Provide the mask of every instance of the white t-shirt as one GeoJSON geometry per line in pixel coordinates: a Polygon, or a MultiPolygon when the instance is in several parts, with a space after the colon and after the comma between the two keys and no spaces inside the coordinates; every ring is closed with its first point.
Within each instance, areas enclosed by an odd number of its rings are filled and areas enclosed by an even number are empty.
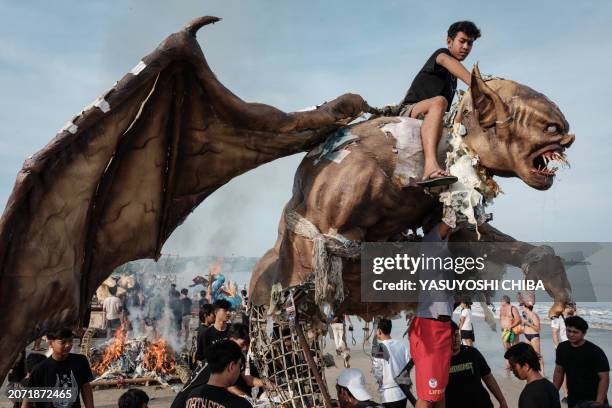
{"type": "Polygon", "coordinates": [[[384,358],[377,359],[382,366],[382,380],[379,384],[379,390],[382,402],[385,403],[398,401],[407,398],[395,381],[395,377],[397,377],[407,364],[409,360],[409,355],[406,341],[392,339],[380,341],[379,343],[384,345],[389,353],[387,357],[386,352],[384,358]]]}
{"type": "Polygon", "coordinates": [[[558,331],[559,338],[560,342],[566,341],[568,340],[566,332],[566,326],[563,317],[557,317],[552,319],[551,320],[551,328],[553,329],[557,329],[558,331]]]}
{"type": "Polygon", "coordinates": [[[103,309],[106,313],[106,319],[109,320],[119,319],[121,316],[121,309],[122,305],[121,301],[118,297],[114,296],[109,296],[104,300],[103,305],[103,309]]]}
{"type": "Polygon", "coordinates": [[[463,308],[461,312],[461,316],[464,317],[463,326],[459,329],[462,330],[469,330],[469,331],[473,330],[472,321],[472,314],[470,309],[466,308],[463,308]]]}

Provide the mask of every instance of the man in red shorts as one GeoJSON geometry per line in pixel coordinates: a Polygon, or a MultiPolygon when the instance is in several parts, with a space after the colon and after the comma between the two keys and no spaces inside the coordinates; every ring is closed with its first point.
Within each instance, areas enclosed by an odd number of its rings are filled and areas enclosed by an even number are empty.
{"type": "MultiPolygon", "coordinates": [[[[451,318],[454,307],[454,297],[452,293],[440,291],[420,291],[416,315],[411,324],[409,331],[410,351],[411,357],[415,364],[416,389],[418,400],[415,408],[428,408],[432,407],[441,408],[445,407],[445,389],[448,382],[450,363],[452,348],[451,318]]],[[[423,248],[426,256],[444,258],[451,255],[447,246],[450,229],[445,223],[439,223],[425,234],[423,241],[427,246],[423,248]]],[[[442,280],[453,280],[453,270],[422,270],[421,279],[442,280]]]]}

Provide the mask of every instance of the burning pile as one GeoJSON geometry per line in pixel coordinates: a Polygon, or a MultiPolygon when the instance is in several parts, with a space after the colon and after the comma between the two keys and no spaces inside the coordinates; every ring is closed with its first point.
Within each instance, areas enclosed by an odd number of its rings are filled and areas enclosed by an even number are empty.
{"type": "Polygon", "coordinates": [[[100,358],[96,358],[96,349],[92,354],[91,361],[98,361],[92,364],[92,370],[97,376],[96,381],[112,379],[139,378],[153,378],[164,384],[175,378],[176,362],[174,353],[165,340],[159,339],[151,342],[144,336],[129,340],[127,331],[123,326],[116,331],[115,336],[110,343],[103,351],[100,358]]]}

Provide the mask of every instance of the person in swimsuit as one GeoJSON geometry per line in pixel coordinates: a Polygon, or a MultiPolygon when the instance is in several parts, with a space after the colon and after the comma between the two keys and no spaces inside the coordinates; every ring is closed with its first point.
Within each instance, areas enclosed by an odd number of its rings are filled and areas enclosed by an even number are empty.
{"type": "Polygon", "coordinates": [[[465,300],[460,304],[461,310],[459,325],[462,344],[469,346],[473,346],[475,339],[473,326],[472,321],[472,317],[471,306],[472,302],[465,300]]]}
{"type": "Polygon", "coordinates": [[[522,317],[523,331],[525,338],[525,342],[529,343],[534,349],[538,355],[540,360],[540,372],[544,377],[544,362],[541,355],[540,328],[540,319],[537,313],[533,312],[533,306],[530,302],[523,305],[522,317]]]}
{"type": "MultiPolygon", "coordinates": [[[[500,319],[500,323],[502,330],[502,341],[505,352],[511,346],[519,343],[519,335],[515,334],[516,328],[520,326],[522,322],[517,308],[511,304],[510,299],[507,295],[501,296],[500,319]]],[[[510,364],[506,361],[506,368],[510,369],[510,364]]]]}

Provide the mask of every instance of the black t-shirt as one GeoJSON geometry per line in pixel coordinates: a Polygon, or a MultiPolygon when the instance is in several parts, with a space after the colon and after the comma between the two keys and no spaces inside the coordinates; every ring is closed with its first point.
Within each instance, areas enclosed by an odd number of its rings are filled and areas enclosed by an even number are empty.
{"type": "Polygon", "coordinates": [[[609,362],[604,352],[596,345],[588,341],[579,347],[573,347],[568,340],[559,344],[556,350],[556,364],[563,367],[567,376],[568,398],[568,403],[571,405],[579,401],[596,399],[599,380],[598,372],[610,372],[609,362]]]}
{"type": "Polygon", "coordinates": [[[553,384],[545,378],[542,378],[526,385],[520,395],[518,405],[519,408],[561,408],[560,404],[559,393],[553,384]]]}
{"type": "Polygon", "coordinates": [[[206,357],[206,353],[208,348],[217,342],[228,338],[228,333],[227,326],[225,331],[220,331],[215,328],[214,325],[212,325],[205,329],[201,336],[198,335],[198,342],[196,355],[196,359],[203,361],[206,357]]]}
{"type": "Polygon", "coordinates": [[[197,330],[196,349],[195,359],[199,361],[204,361],[204,354],[203,341],[204,341],[203,337],[205,332],[210,326],[205,326],[207,325],[200,324],[200,325],[197,330]]]}
{"type": "Polygon", "coordinates": [[[192,304],[192,300],[186,297],[185,297],[181,299],[182,308],[182,312],[183,316],[189,315],[191,314],[192,304]]]}
{"type": "MultiPolygon", "coordinates": [[[[50,357],[35,366],[28,381],[28,387],[55,387],[68,389],[72,389],[72,394],[76,396],[76,400],[72,403],[62,404],[61,407],[81,407],[80,400],[80,389],[82,385],[93,381],[93,375],[86,357],[82,355],[70,353],[66,359],[62,361],[57,361],[50,357]]],[[[34,404],[36,408],[45,407],[54,407],[54,403],[48,402],[41,403],[39,402],[34,404]]]]}
{"type": "Polygon", "coordinates": [[[170,298],[170,307],[175,318],[176,319],[181,318],[183,315],[183,306],[180,298],[170,298]]]}
{"type": "Polygon", "coordinates": [[[204,385],[206,385],[210,377],[210,369],[207,364],[196,372],[194,378],[190,379],[185,386],[177,395],[171,404],[171,408],[185,408],[185,404],[191,393],[195,389],[204,385]]]}
{"type": "Polygon", "coordinates": [[[438,96],[442,96],[446,98],[448,103],[447,110],[450,109],[457,86],[457,78],[451,74],[448,70],[436,62],[437,56],[442,53],[451,55],[449,50],[445,48],[440,48],[433,53],[422,68],[417,74],[401,104],[403,105],[411,103],[415,103],[438,96]]]}
{"type": "Polygon", "coordinates": [[[201,298],[198,302],[199,306],[199,310],[202,310],[203,306],[209,303],[206,298],[201,298]]]}
{"type": "Polygon", "coordinates": [[[184,408],[207,408],[211,407],[220,408],[252,408],[252,404],[246,399],[231,393],[224,388],[206,384],[195,388],[189,395],[184,408]]]}
{"type": "Polygon", "coordinates": [[[449,381],[445,392],[446,398],[446,408],[453,408],[471,407],[475,408],[492,408],[493,406],[488,393],[483,384],[481,379],[491,373],[491,370],[482,354],[475,348],[462,345],[459,353],[451,357],[449,376],[449,381]]]}

